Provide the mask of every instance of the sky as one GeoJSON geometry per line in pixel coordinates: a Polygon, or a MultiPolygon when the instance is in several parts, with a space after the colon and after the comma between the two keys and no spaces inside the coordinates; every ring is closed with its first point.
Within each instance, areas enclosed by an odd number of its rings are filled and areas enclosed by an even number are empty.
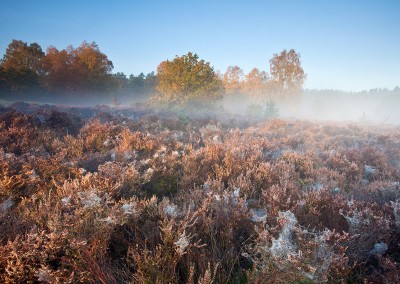
{"type": "Polygon", "coordinates": [[[338,89],[348,91],[357,91],[375,88],[393,88],[400,85],[400,0],[355,1],[351,0],[319,1],[282,1],[219,1],[215,0],[159,1],[75,0],[63,1],[1,0],[0,5],[0,56],[2,57],[9,43],[15,38],[29,43],[36,42],[45,50],[50,44],[61,50],[69,45],[77,47],[85,40],[89,42],[95,41],[113,63],[115,72],[138,75],[155,71],[160,62],[191,51],[196,53],[222,73],[231,65],[239,65],[246,73],[255,67],[269,72],[269,60],[284,49],[295,49],[301,56],[302,66],[307,74],[306,89],[338,89]]]}

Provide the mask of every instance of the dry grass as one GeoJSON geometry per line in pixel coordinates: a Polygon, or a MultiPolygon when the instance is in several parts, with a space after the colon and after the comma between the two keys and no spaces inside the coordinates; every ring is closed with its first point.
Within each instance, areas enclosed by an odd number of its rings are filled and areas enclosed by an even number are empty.
{"type": "Polygon", "coordinates": [[[342,282],[395,283],[400,281],[400,212],[400,131],[397,127],[365,125],[346,123],[338,124],[279,120],[252,122],[224,116],[187,117],[150,111],[113,113],[100,113],[85,122],[87,114],[69,110],[45,112],[23,113],[3,109],[0,119],[0,283],[266,283],[301,283],[342,282]]]}

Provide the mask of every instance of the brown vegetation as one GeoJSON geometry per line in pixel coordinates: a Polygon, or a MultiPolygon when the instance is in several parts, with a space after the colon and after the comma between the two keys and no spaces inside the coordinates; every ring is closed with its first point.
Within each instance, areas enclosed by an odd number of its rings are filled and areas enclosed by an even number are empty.
{"type": "Polygon", "coordinates": [[[254,123],[230,117],[186,117],[149,111],[122,110],[107,114],[98,110],[89,110],[98,114],[87,120],[89,109],[37,110],[24,113],[3,109],[0,119],[0,283],[236,283],[341,282],[398,283],[400,275],[399,259],[400,225],[400,130],[395,127],[380,127],[355,124],[335,124],[300,121],[271,120],[254,123]]]}

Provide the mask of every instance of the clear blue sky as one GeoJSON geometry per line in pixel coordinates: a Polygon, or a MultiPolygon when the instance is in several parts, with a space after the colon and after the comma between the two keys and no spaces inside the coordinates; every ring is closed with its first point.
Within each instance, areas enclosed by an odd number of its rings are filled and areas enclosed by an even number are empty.
{"type": "Polygon", "coordinates": [[[246,73],[254,67],[269,71],[269,59],[280,50],[293,48],[301,54],[303,67],[309,76],[305,88],[330,88],[346,90],[359,90],[380,87],[392,88],[400,84],[400,0],[353,1],[349,0],[321,1],[211,1],[111,1],[87,1],[1,0],[0,5],[0,51],[1,57],[12,39],[20,39],[29,43],[36,42],[46,49],[50,44],[62,49],[71,44],[76,47],[84,40],[97,42],[101,50],[114,62],[114,71],[129,74],[147,73],[156,69],[159,62],[192,51],[213,65],[215,69],[224,72],[229,65],[239,65],[246,73]]]}

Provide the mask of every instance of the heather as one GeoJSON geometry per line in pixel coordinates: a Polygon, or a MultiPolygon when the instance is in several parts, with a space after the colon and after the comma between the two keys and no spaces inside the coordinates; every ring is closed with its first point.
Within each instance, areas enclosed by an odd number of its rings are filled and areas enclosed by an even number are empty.
{"type": "Polygon", "coordinates": [[[400,281],[399,253],[400,233],[400,130],[398,126],[356,122],[330,122],[233,115],[218,109],[208,112],[194,112],[157,110],[146,106],[124,107],[63,107],[17,104],[0,108],[0,282],[7,283],[319,283],[396,283],[400,281]]]}

